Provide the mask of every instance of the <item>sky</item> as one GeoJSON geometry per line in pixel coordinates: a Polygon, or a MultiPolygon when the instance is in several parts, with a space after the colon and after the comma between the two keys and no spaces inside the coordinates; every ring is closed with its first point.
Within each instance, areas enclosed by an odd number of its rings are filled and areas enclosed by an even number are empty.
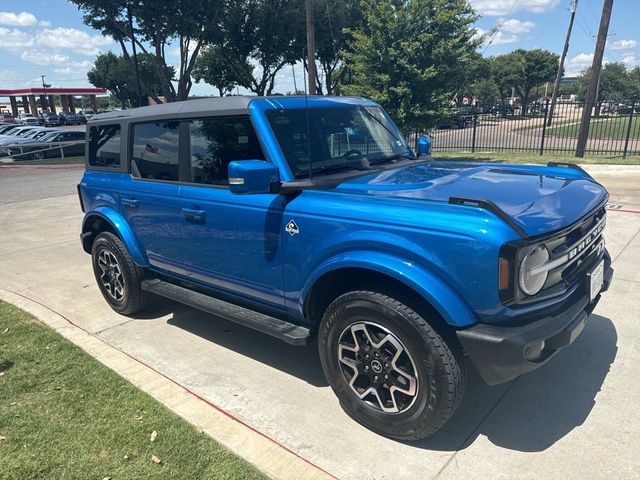
{"type": "MultiPolygon", "coordinates": [[[[42,85],[41,75],[45,75],[47,83],[55,87],[90,87],[86,75],[98,53],[109,51],[120,53],[119,45],[83,24],[82,15],[74,5],[64,0],[0,0],[0,88],[27,88],[42,85]]],[[[519,48],[541,48],[561,53],[569,20],[570,0],[470,0],[480,16],[476,26],[480,33],[498,29],[491,42],[480,49],[485,56],[498,55],[519,48]]],[[[623,62],[630,67],[640,66],[640,35],[637,28],[640,5],[639,0],[615,0],[605,55],[605,62],[623,62]]],[[[565,68],[568,75],[572,75],[591,65],[603,0],[578,0],[576,19],[565,68]]],[[[302,67],[297,65],[292,73],[291,67],[286,67],[277,75],[276,92],[294,91],[294,71],[299,89],[303,84],[302,67]]],[[[212,87],[201,82],[192,88],[191,95],[218,95],[212,87]]],[[[169,62],[178,62],[177,50],[169,48],[169,62]]]]}

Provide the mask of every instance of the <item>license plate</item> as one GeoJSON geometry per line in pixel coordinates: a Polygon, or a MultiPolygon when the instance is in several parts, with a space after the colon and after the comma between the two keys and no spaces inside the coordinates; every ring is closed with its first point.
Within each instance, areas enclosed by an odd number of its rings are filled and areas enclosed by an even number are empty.
{"type": "Polygon", "coordinates": [[[590,297],[592,303],[601,290],[603,285],[604,269],[604,260],[600,260],[598,264],[587,274],[588,278],[590,297]]]}

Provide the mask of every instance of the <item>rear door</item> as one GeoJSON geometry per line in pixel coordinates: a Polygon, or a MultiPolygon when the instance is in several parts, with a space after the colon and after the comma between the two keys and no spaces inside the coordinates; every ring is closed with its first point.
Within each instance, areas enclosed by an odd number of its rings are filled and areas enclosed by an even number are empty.
{"type": "Polygon", "coordinates": [[[180,189],[182,242],[186,267],[189,275],[195,280],[266,305],[271,308],[284,309],[281,237],[284,197],[276,194],[234,195],[229,191],[227,169],[231,161],[265,159],[261,146],[248,116],[236,117],[220,117],[192,120],[187,123],[189,144],[186,154],[188,161],[186,173],[190,179],[180,189]]]}

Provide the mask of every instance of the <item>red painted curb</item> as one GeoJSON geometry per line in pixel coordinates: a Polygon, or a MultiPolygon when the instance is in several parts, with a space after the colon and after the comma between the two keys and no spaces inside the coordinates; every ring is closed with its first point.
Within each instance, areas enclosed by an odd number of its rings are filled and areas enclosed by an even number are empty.
{"type": "Polygon", "coordinates": [[[3,289],[6,291],[35,303],[43,307],[64,319],[68,323],[81,330],[91,336],[98,339],[116,349],[128,357],[133,360],[161,376],[182,389],[191,395],[230,419],[236,422],[288,452],[312,467],[322,472],[335,480],[341,480],[330,473],[290,449],[273,438],[262,432],[220,407],[214,404],[175,380],[128,353],[111,344],[105,340],[85,329],[64,315],[39,301],[14,291],[3,289]]]}

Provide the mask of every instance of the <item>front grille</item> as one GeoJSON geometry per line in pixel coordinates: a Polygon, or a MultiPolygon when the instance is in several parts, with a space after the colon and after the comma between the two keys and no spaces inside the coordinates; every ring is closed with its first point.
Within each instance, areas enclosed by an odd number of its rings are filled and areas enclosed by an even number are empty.
{"type": "Polygon", "coordinates": [[[598,211],[570,229],[560,232],[543,242],[550,253],[549,264],[557,261],[558,265],[548,271],[548,277],[542,290],[536,295],[526,300],[535,301],[561,294],[583,279],[589,268],[600,258],[604,255],[604,229],[606,222],[606,212],[603,206],[598,211]]]}

